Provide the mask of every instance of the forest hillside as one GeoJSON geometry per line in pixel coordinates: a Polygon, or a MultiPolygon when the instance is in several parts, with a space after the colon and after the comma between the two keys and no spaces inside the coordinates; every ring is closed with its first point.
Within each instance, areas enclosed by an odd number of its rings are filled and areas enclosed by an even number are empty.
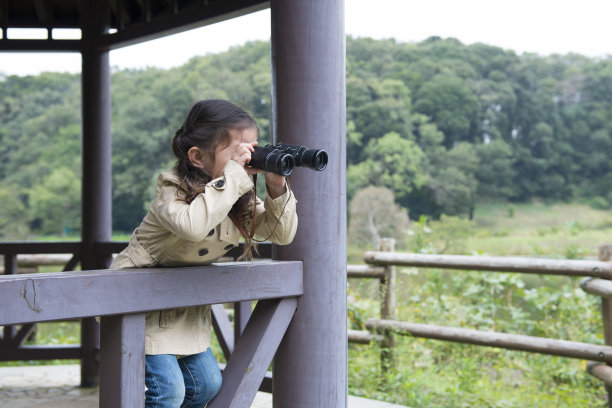
{"type": "MultiPolygon", "coordinates": [[[[580,201],[600,209],[612,208],[612,57],[596,59],[574,54],[545,56],[517,53],[484,44],[465,45],[454,39],[431,38],[416,44],[348,37],[347,42],[347,191],[349,200],[370,184],[391,189],[396,204],[414,220],[423,215],[436,219],[443,214],[469,217],[480,203],[493,199],[519,203],[536,199],[547,202],[580,201]]],[[[270,43],[257,41],[219,53],[194,58],[175,69],[114,70],[112,74],[113,230],[129,232],[140,222],[151,200],[156,173],[173,165],[169,141],[194,101],[205,98],[226,98],[247,108],[257,118],[261,131],[260,143],[270,141],[271,108],[270,43]]],[[[0,238],[6,240],[44,234],[64,235],[80,229],[80,102],[80,76],[76,74],[45,73],[26,77],[0,75],[0,200],[3,210],[0,216],[0,238]]]]}

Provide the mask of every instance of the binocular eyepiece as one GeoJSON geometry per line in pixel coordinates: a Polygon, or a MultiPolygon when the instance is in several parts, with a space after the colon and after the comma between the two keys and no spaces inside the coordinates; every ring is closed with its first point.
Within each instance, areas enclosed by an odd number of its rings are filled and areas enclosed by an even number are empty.
{"type": "Polygon", "coordinates": [[[318,149],[308,149],[304,146],[294,145],[283,143],[278,143],[275,145],[267,145],[263,147],[256,146],[254,151],[248,164],[252,167],[284,176],[289,176],[293,171],[295,167],[306,167],[320,172],[326,168],[328,161],[328,156],[326,151],[318,149]]]}

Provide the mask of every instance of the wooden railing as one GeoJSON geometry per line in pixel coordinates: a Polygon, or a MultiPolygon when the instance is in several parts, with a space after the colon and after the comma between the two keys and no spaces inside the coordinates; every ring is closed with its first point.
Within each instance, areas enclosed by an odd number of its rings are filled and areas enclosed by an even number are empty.
{"type": "MultiPolygon", "coordinates": [[[[4,259],[4,265],[0,266],[0,276],[40,272],[40,266],[60,267],[62,271],[73,271],[80,264],[80,242],[12,242],[8,243],[0,243],[0,254],[4,259]]],[[[36,323],[22,324],[19,330],[16,325],[5,325],[0,333],[0,361],[42,360],[65,359],[80,359],[82,351],[80,345],[49,345],[27,346],[23,344],[36,331],[36,323]]],[[[252,311],[252,301],[247,301],[233,303],[234,325],[230,323],[223,305],[213,305],[212,310],[214,327],[226,361],[233,350],[233,345],[244,329],[252,311]]],[[[127,242],[101,242],[96,244],[96,252],[101,255],[109,255],[119,253],[127,246],[127,242]]],[[[258,245],[258,258],[271,259],[271,243],[265,242],[258,245]]],[[[224,260],[235,260],[242,252],[243,248],[242,244],[228,251],[224,260]]],[[[271,391],[271,382],[269,376],[264,382],[262,389],[271,391]]]]}
{"type": "MultiPolygon", "coordinates": [[[[228,356],[222,388],[210,407],[232,407],[249,406],[266,375],[270,363],[296,308],[298,298],[303,292],[302,263],[282,261],[229,262],[203,267],[134,269],[126,270],[97,270],[26,274],[17,274],[17,254],[46,253],[72,253],[69,264],[75,266],[78,261],[79,243],[21,243],[17,244],[0,244],[0,252],[5,256],[5,274],[0,277],[0,326],[4,326],[0,352],[4,359],[23,359],[78,358],[81,352],[80,346],[69,346],[68,351],[44,346],[38,349],[22,346],[26,333],[14,329],[21,324],[22,329],[38,322],[74,319],[101,316],[99,360],[100,364],[100,407],[142,407],[144,403],[142,392],[144,388],[144,320],[147,311],[208,304],[213,304],[213,314],[221,319],[215,323],[215,328],[227,331],[227,317],[220,304],[258,301],[248,323],[238,325],[242,335],[237,338],[228,333],[223,345],[228,356]]],[[[100,243],[99,254],[117,252],[126,244],[100,243]]]]}
{"type": "MultiPolygon", "coordinates": [[[[365,253],[364,258],[366,265],[348,266],[348,276],[355,278],[380,278],[381,308],[381,319],[369,319],[365,325],[368,331],[358,331],[348,335],[352,342],[365,343],[376,340],[387,346],[393,344],[393,340],[389,338],[395,334],[457,342],[566,357],[583,359],[591,361],[587,367],[589,373],[604,382],[609,395],[609,406],[612,407],[612,289],[612,245],[602,245],[599,249],[599,261],[577,260],[561,260],[534,258],[418,254],[392,252],[392,244],[383,242],[384,250],[365,253]],[[517,272],[544,275],[583,276],[581,287],[585,292],[602,297],[602,315],[605,345],[600,345],[571,341],[452,327],[396,321],[388,305],[395,305],[393,292],[395,272],[390,270],[393,266],[403,266],[478,271],[517,272]]],[[[381,355],[383,369],[393,363],[391,355],[381,355]]]]}

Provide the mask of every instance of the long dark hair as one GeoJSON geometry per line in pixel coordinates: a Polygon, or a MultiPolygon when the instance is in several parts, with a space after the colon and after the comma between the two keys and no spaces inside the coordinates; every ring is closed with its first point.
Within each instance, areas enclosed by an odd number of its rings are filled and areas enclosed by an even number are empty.
{"type": "MultiPolygon", "coordinates": [[[[171,149],[177,160],[175,168],[181,182],[180,186],[185,195],[178,198],[189,204],[200,194],[205,193],[206,184],[211,181],[213,176],[206,170],[192,165],[187,153],[191,147],[198,147],[207,155],[207,159],[214,162],[216,148],[228,146],[231,142],[230,130],[242,130],[252,128],[258,129],[256,122],[245,110],[225,100],[211,99],[198,101],[190,111],[182,126],[174,135],[171,142],[171,149]]],[[[232,219],[242,231],[250,231],[252,223],[254,222],[252,208],[255,204],[255,191],[251,190],[239,198],[233,206],[230,213],[232,219]]],[[[251,259],[254,248],[253,237],[246,235],[244,252],[239,259],[251,259]]]]}

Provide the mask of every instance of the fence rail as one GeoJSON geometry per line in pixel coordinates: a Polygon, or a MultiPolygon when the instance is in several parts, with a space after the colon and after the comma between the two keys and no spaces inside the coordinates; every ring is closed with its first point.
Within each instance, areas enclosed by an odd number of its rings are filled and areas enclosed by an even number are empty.
{"type": "Polygon", "coordinates": [[[479,256],[417,254],[381,252],[365,252],[364,261],[369,264],[382,266],[388,265],[423,267],[483,271],[514,272],[550,275],[597,277],[607,279],[612,279],[612,263],[599,261],[577,260],[561,260],[537,258],[479,256]]]}
{"type": "Polygon", "coordinates": [[[503,333],[434,325],[375,319],[367,320],[366,327],[374,331],[384,331],[413,336],[469,344],[494,347],[574,358],[612,363],[612,346],[599,345],[531,336],[503,333]]]}

